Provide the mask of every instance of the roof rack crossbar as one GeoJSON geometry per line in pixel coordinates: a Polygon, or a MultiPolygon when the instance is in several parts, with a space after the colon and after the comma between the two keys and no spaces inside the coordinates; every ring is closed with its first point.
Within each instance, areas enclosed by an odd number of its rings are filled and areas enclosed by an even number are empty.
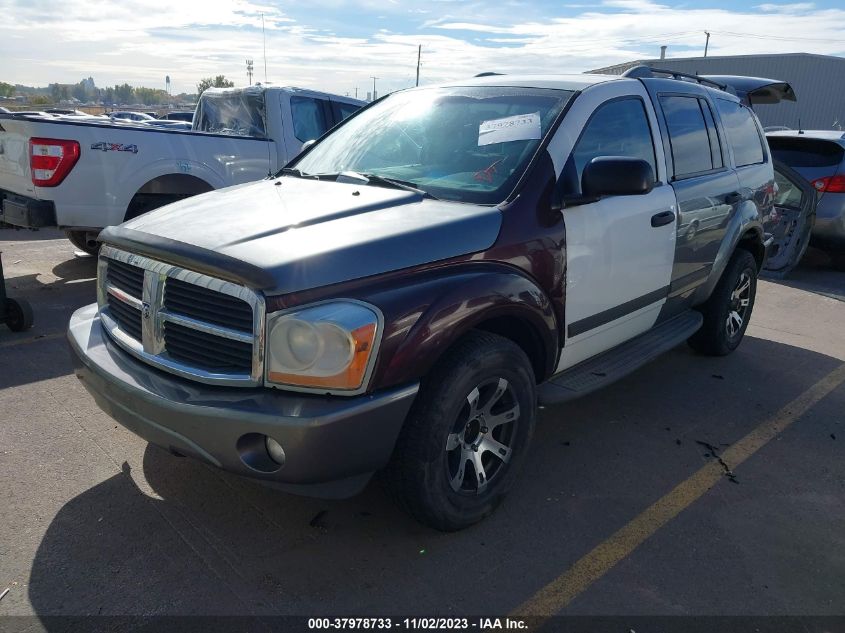
{"type": "Polygon", "coordinates": [[[707,84],[724,91],[729,92],[727,85],[698,75],[663,69],[643,65],[639,65],[631,68],[624,72],[622,76],[635,78],[652,77],[656,74],[668,75],[674,79],[681,80],[687,79],[692,80],[700,84],[707,84]]]}

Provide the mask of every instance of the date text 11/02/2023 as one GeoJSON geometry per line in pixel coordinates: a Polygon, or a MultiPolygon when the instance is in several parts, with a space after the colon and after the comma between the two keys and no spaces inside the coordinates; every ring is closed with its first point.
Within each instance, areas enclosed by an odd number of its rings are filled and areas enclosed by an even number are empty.
{"type": "Polygon", "coordinates": [[[483,617],[475,619],[465,618],[419,617],[397,619],[376,617],[372,618],[354,617],[344,618],[308,618],[308,629],[317,630],[345,629],[350,630],[387,630],[396,629],[419,630],[468,630],[472,629],[483,630],[527,630],[528,626],[525,620],[518,618],[511,618],[483,617]]]}

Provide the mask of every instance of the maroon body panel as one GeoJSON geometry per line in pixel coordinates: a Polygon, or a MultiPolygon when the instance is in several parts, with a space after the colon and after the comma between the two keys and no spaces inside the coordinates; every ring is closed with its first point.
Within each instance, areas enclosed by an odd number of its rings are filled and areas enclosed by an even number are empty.
{"type": "Polygon", "coordinates": [[[559,352],[565,303],[565,233],[562,214],[553,208],[554,169],[547,151],[543,147],[519,193],[510,201],[502,205],[502,228],[496,241],[489,250],[453,259],[303,292],[267,298],[267,311],[271,312],[332,298],[354,298],[377,306],[384,315],[385,329],[376,366],[369,388],[375,390],[422,378],[453,343],[473,328],[490,329],[513,340],[526,350],[533,363],[537,381],[541,382],[553,373],[559,352]]]}

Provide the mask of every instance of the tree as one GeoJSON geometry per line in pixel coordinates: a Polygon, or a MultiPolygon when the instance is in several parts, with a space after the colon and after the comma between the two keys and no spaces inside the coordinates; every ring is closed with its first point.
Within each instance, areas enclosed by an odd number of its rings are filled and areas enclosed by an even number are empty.
{"type": "Polygon", "coordinates": [[[49,85],[50,95],[54,103],[57,102],[69,99],[70,93],[68,86],[62,84],[54,83],[49,85]]]}
{"type": "Polygon", "coordinates": [[[131,104],[134,100],[134,90],[132,86],[125,82],[123,85],[115,85],[114,91],[117,102],[121,104],[131,104]]]}
{"type": "Polygon", "coordinates": [[[115,103],[115,93],[114,88],[108,87],[100,90],[101,102],[106,105],[111,105],[115,103]]]}
{"type": "Polygon", "coordinates": [[[219,75],[213,78],[210,77],[201,79],[197,86],[198,97],[207,89],[211,87],[224,88],[229,88],[234,86],[234,82],[230,80],[226,79],[224,75],[219,75]]]}
{"type": "Polygon", "coordinates": [[[11,84],[3,82],[0,82],[0,96],[5,97],[12,97],[15,93],[15,87],[11,84]]]}

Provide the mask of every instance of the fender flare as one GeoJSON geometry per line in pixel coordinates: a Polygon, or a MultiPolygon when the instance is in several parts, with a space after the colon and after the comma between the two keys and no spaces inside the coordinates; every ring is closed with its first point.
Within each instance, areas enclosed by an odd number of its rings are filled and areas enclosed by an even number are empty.
{"type": "MultiPolygon", "coordinates": [[[[764,232],[757,205],[752,201],[748,200],[739,206],[738,212],[731,219],[726,228],[726,234],[715,257],[711,271],[706,281],[696,290],[693,303],[697,305],[706,301],[712,293],[720,279],[731,258],[741,242],[750,239],[754,241],[761,252],[765,255],[764,232]]],[[[763,261],[755,256],[758,261],[758,270],[762,267],[763,261]]]]}
{"type": "Polygon", "coordinates": [[[537,380],[541,382],[553,372],[559,352],[559,328],[550,299],[534,281],[516,269],[506,265],[487,263],[470,263],[418,274],[416,278],[402,277],[389,286],[362,293],[357,297],[379,307],[385,316],[385,329],[380,354],[370,387],[375,389],[422,379],[454,344],[472,329],[481,328],[507,337],[522,347],[532,361],[537,380]]]}

